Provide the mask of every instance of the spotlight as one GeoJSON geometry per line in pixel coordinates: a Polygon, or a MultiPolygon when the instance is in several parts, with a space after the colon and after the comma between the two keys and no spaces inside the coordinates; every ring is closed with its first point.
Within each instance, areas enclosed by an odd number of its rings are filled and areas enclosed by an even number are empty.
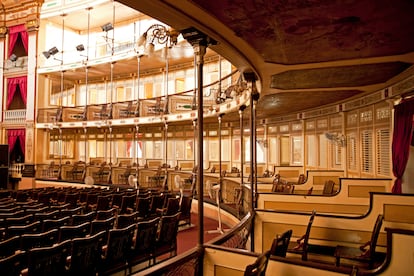
{"type": "Polygon", "coordinates": [[[50,56],[50,55],[49,51],[43,51],[42,53],[46,58],[47,60],[50,56]]]}
{"type": "Polygon", "coordinates": [[[107,32],[113,29],[113,27],[111,23],[106,23],[105,25],[101,26],[102,30],[102,31],[107,32]]]}
{"type": "Polygon", "coordinates": [[[42,53],[47,59],[51,56],[56,54],[60,51],[55,47],[50,48],[48,51],[46,51],[42,52],[42,53]]]}
{"type": "Polygon", "coordinates": [[[49,50],[50,55],[54,55],[58,53],[60,51],[55,47],[53,47],[50,49],[49,50]]]}
{"type": "Polygon", "coordinates": [[[14,54],[12,54],[9,58],[10,61],[14,62],[19,58],[14,54]]]}
{"type": "Polygon", "coordinates": [[[83,44],[78,45],[76,47],[77,51],[84,51],[85,49],[83,44]]]}

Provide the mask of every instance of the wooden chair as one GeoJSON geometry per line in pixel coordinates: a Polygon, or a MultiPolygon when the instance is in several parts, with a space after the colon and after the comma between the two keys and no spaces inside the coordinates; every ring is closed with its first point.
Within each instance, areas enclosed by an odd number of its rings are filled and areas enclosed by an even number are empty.
{"type": "Polygon", "coordinates": [[[169,197],[167,200],[167,204],[165,208],[157,209],[156,212],[161,216],[163,216],[168,215],[166,216],[177,214],[175,213],[179,212],[180,206],[180,198],[173,197],[169,197]]]}
{"type": "Polygon", "coordinates": [[[78,225],[82,224],[86,222],[91,222],[96,216],[96,212],[92,211],[91,212],[84,214],[76,214],[72,216],[72,225],[78,225]]]}
{"type": "Polygon", "coordinates": [[[90,235],[93,235],[103,231],[105,235],[104,234],[104,238],[106,241],[108,234],[109,230],[113,229],[115,228],[116,218],[114,217],[112,217],[105,220],[94,220],[91,222],[91,226],[90,235]]]}
{"type": "Polygon", "coordinates": [[[20,249],[26,251],[33,248],[44,247],[52,246],[53,244],[57,243],[59,230],[57,229],[53,229],[46,232],[42,232],[37,234],[25,234],[21,235],[20,244],[20,249]]]}
{"type": "Polygon", "coordinates": [[[338,245],[336,248],[334,255],[336,259],[336,266],[340,266],[340,259],[347,259],[365,263],[369,263],[368,264],[369,269],[372,269],[376,261],[382,261],[385,256],[386,255],[376,252],[376,247],[378,238],[382,225],[384,217],[381,213],[377,217],[371,236],[371,239],[362,245],[358,248],[338,245]]]}
{"type": "Polygon", "coordinates": [[[119,214],[123,214],[131,212],[134,210],[135,210],[134,205],[136,201],[136,194],[131,194],[133,195],[124,195],[122,198],[121,205],[119,210],[119,214]]]}
{"type": "Polygon", "coordinates": [[[323,195],[329,195],[333,194],[334,189],[334,185],[335,185],[334,181],[330,180],[327,180],[324,185],[323,190],[323,195]]]}
{"type": "Polygon", "coordinates": [[[106,245],[106,249],[103,254],[103,258],[99,264],[99,275],[111,275],[116,272],[127,269],[127,262],[131,254],[133,243],[133,239],[135,231],[136,225],[131,225],[125,228],[119,229],[111,229],[109,232],[108,240],[106,245]]]}
{"type": "Polygon", "coordinates": [[[156,263],[156,259],[157,257],[170,252],[170,257],[176,256],[177,252],[177,237],[179,218],[180,214],[179,212],[174,215],[161,217],[160,222],[159,230],[156,241],[154,251],[153,258],[153,262],[156,263]]]}
{"type": "Polygon", "coordinates": [[[151,202],[151,196],[147,196],[149,197],[137,197],[136,204],[136,211],[138,212],[138,216],[141,217],[146,218],[148,215],[151,202]]]}
{"type": "Polygon", "coordinates": [[[34,222],[34,218],[33,214],[29,214],[21,217],[14,217],[6,218],[5,221],[6,225],[9,226],[22,226],[30,224],[33,222],[34,222]]]}
{"type": "Polygon", "coordinates": [[[4,258],[0,258],[0,267],[1,275],[4,276],[19,276],[21,275],[21,271],[27,266],[26,256],[26,252],[21,251],[4,258]]]}
{"type": "Polygon", "coordinates": [[[315,217],[316,215],[316,211],[314,210],[311,215],[307,226],[305,234],[300,238],[298,239],[296,245],[293,247],[289,247],[287,252],[301,254],[302,258],[305,262],[308,258],[307,259],[308,253],[308,242],[312,225],[315,217]]]}
{"type": "Polygon", "coordinates": [[[62,226],[70,225],[71,223],[71,217],[67,216],[62,218],[56,219],[47,219],[42,222],[42,232],[46,232],[53,229],[57,229],[62,226]]]}
{"type": "Polygon", "coordinates": [[[6,233],[6,238],[8,238],[14,236],[19,236],[25,234],[35,233],[39,233],[41,230],[41,222],[39,221],[37,221],[30,224],[21,226],[11,226],[7,228],[6,233]]]}
{"type": "Polygon", "coordinates": [[[98,270],[98,265],[99,265],[102,253],[102,247],[105,243],[105,232],[102,231],[90,236],[82,238],[74,238],[72,241],[70,260],[67,271],[67,275],[75,275],[73,276],[86,275],[95,276],[98,270]]]}
{"type": "Polygon", "coordinates": [[[20,236],[13,236],[9,238],[0,242],[0,259],[2,259],[13,255],[18,248],[19,250],[20,244],[20,236]]]}
{"type": "Polygon", "coordinates": [[[133,250],[131,256],[128,261],[129,265],[129,272],[131,275],[133,266],[144,262],[148,260],[148,265],[150,265],[157,237],[157,231],[160,219],[155,217],[154,219],[140,222],[137,223],[137,229],[136,234],[134,238],[134,245],[133,250]]]}
{"type": "Polygon", "coordinates": [[[259,256],[253,264],[251,264],[247,265],[245,270],[244,272],[244,276],[265,276],[269,258],[270,258],[270,250],[269,250],[259,256]]]}
{"type": "Polygon", "coordinates": [[[68,240],[55,245],[50,247],[43,247],[30,249],[28,252],[28,260],[27,271],[28,275],[64,275],[66,271],[65,264],[66,266],[66,259],[69,253],[71,242],[72,241],[68,240]]]}
{"type": "Polygon", "coordinates": [[[179,226],[183,226],[186,225],[191,226],[191,216],[192,198],[193,200],[192,196],[183,196],[180,207],[179,212],[180,210],[179,225],[179,226]]]}
{"type": "Polygon", "coordinates": [[[283,184],[281,183],[280,174],[276,174],[273,180],[272,187],[272,192],[281,192],[283,190],[283,186],[282,186],[283,184]]]}
{"type": "Polygon", "coordinates": [[[298,185],[303,184],[305,183],[305,175],[304,174],[300,174],[298,178],[298,180],[297,184],[300,184],[298,185]]]}
{"type": "Polygon", "coordinates": [[[97,196],[96,205],[92,210],[99,211],[103,210],[107,210],[110,209],[110,205],[112,198],[113,197],[109,194],[107,195],[99,195],[97,196]]]}
{"type": "Polygon", "coordinates": [[[276,237],[273,241],[270,251],[271,255],[283,257],[286,257],[286,255],[291,236],[293,231],[291,230],[289,230],[280,235],[281,236],[277,235],[276,237]]]}
{"type": "Polygon", "coordinates": [[[117,212],[118,211],[114,208],[110,208],[112,209],[104,210],[100,210],[96,211],[96,215],[95,219],[100,220],[104,220],[115,216],[117,212]]]}
{"type": "Polygon", "coordinates": [[[70,239],[84,237],[88,234],[90,233],[91,224],[90,222],[86,222],[84,223],[79,225],[73,226],[61,226],[59,229],[59,242],[63,242],[67,240],[72,240],[70,239]]]}
{"type": "MultiPolygon", "coordinates": [[[[124,228],[137,223],[139,219],[138,212],[132,212],[134,213],[125,214],[121,214],[117,216],[117,219],[116,228],[121,229],[119,228],[124,228]]],[[[141,219],[143,219],[142,217],[141,219]]]]}

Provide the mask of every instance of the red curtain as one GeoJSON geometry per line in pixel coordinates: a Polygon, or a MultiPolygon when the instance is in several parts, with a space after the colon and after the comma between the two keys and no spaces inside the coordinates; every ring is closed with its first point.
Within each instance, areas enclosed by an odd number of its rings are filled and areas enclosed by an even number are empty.
{"type": "Polygon", "coordinates": [[[9,152],[11,152],[13,150],[17,140],[18,138],[19,140],[22,152],[25,153],[25,129],[11,129],[7,131],[8,137],[9,152]]]}
{"type": "Polygon", "coordinates": [[[12,101],[16,91],[17,85],[19,85],[20,91],[24,103],[26,106],[27,100],[27,76],[20,76],[22,77],[9,78],[8,81],[8,85],[7,104],[7,109],[8,109],[12,101]]]}
{"type": "Polygon", "coordinates": [[[392,146],[392,152],[393,172],[396,179],[392,189],[392,193],[398,194],[402,194],[402,177],[404,173],[408,160],[409,154],[409,149],[412,137],[413,129],[414,100],[414,99],[409,99],[402,102],[394,107],[394,126],[392,146]]]}
{"type": "Polygon", "coordinates": [[[9,38],[9,45],[8,50],[9,58],[12,53],[18,37],[20,35],[23,45],[27,54],[28,50],[28,34],[24,24],[13,26],[12,26],[8,28],[9,38]]]}

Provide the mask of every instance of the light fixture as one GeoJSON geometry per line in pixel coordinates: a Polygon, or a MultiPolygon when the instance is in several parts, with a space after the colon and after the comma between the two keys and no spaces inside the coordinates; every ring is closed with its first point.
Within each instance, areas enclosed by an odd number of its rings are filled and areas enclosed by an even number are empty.
{"type": "Polygon", "coordinates": [[[106,23],[105,25],[101,26],[102,31],[107,32],[113,29],[113,27],[112,23],[108,22],[110,23],[106,23]]]}
{"type": "Polygon", "coordinates": [[[84,45],[82,44],[80,44],[76,46],[76,50],[79,51],[84,51],[85,49],[84,45]]]}
{"type": "Polygon", "coordinates": [[[325,137],[332,143],[336,144],[341,147],[345,147],[346,145],[346,136],[344,134],[332,133],[325,133],[325,137]]]}
{"type": "Polygon", "coordinates": [[[9,60],[13,62],[17,61],[18,57],[14,54],[12,54],[11,56],[10,54],[9,60]]]}
{"type": "Polygon", "coordinates": [[[58,47],[53,46],[55,47],[50,48],[48,51],[44,51],[43,54],[47,59],[51,56],[56,54],[60,51],[56,48],[58,47]]]}
{"type": "Polygon", "coordinates": [[[171,28],[167,28],[166,26],[159,24],[153,24],[140,36],[137,42],[137,46],[143,46],[146,48],[146,52],[150,54],[154,51],[155,43],[162,44],[166,44],[166,47],[170,48],[175,45],[176,45],[178,40],[179,32],[171,28]]]}

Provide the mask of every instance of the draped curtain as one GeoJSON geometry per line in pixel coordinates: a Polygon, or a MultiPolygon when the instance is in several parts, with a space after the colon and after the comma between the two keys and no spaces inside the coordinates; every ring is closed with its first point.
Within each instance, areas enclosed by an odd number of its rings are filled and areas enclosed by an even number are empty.
{"type": "Polygon", "coordinates": [[[19,35],[20,35],[23,45],[27,54],[28,50],[28,34],[24,24],[20,25],[12,26],[8,28],[9,37],[8,56],[9,54],[9,58],[13,52],[15,45],[19,35]]]}
{"type": "Polygon", "coordinates": [[[402,177],[404,174],[409,155],[409,149],[413,133],[413,125],[414,103],[414,99],[411,99],[403,101],[399,104],[394,107],[394,125],[392,147],[392,151],[393,173],[396,178],[392,189],[392,193],[398,194],[402,194],[402,177]]]}
{"type": "Polygon", "coordinates": [[[8,138],[9,152],[10,152],[13,150],[17,140],[18,138],[19,140],[22,152],[25,153],[25,129],[9,129],[7,133],[8,134],[8,138]]]}
{"type": "Polygon", "coordinates": [[[16,91],[17,87],[17,85],[19,86],[21,95],[24,103],[26,106],[27,100],[27,76],[20,76],[22,77],[9,78],[8,80],[8,84],[7,103],[7,109],[8,109],[12,101],[16,91]]]}

